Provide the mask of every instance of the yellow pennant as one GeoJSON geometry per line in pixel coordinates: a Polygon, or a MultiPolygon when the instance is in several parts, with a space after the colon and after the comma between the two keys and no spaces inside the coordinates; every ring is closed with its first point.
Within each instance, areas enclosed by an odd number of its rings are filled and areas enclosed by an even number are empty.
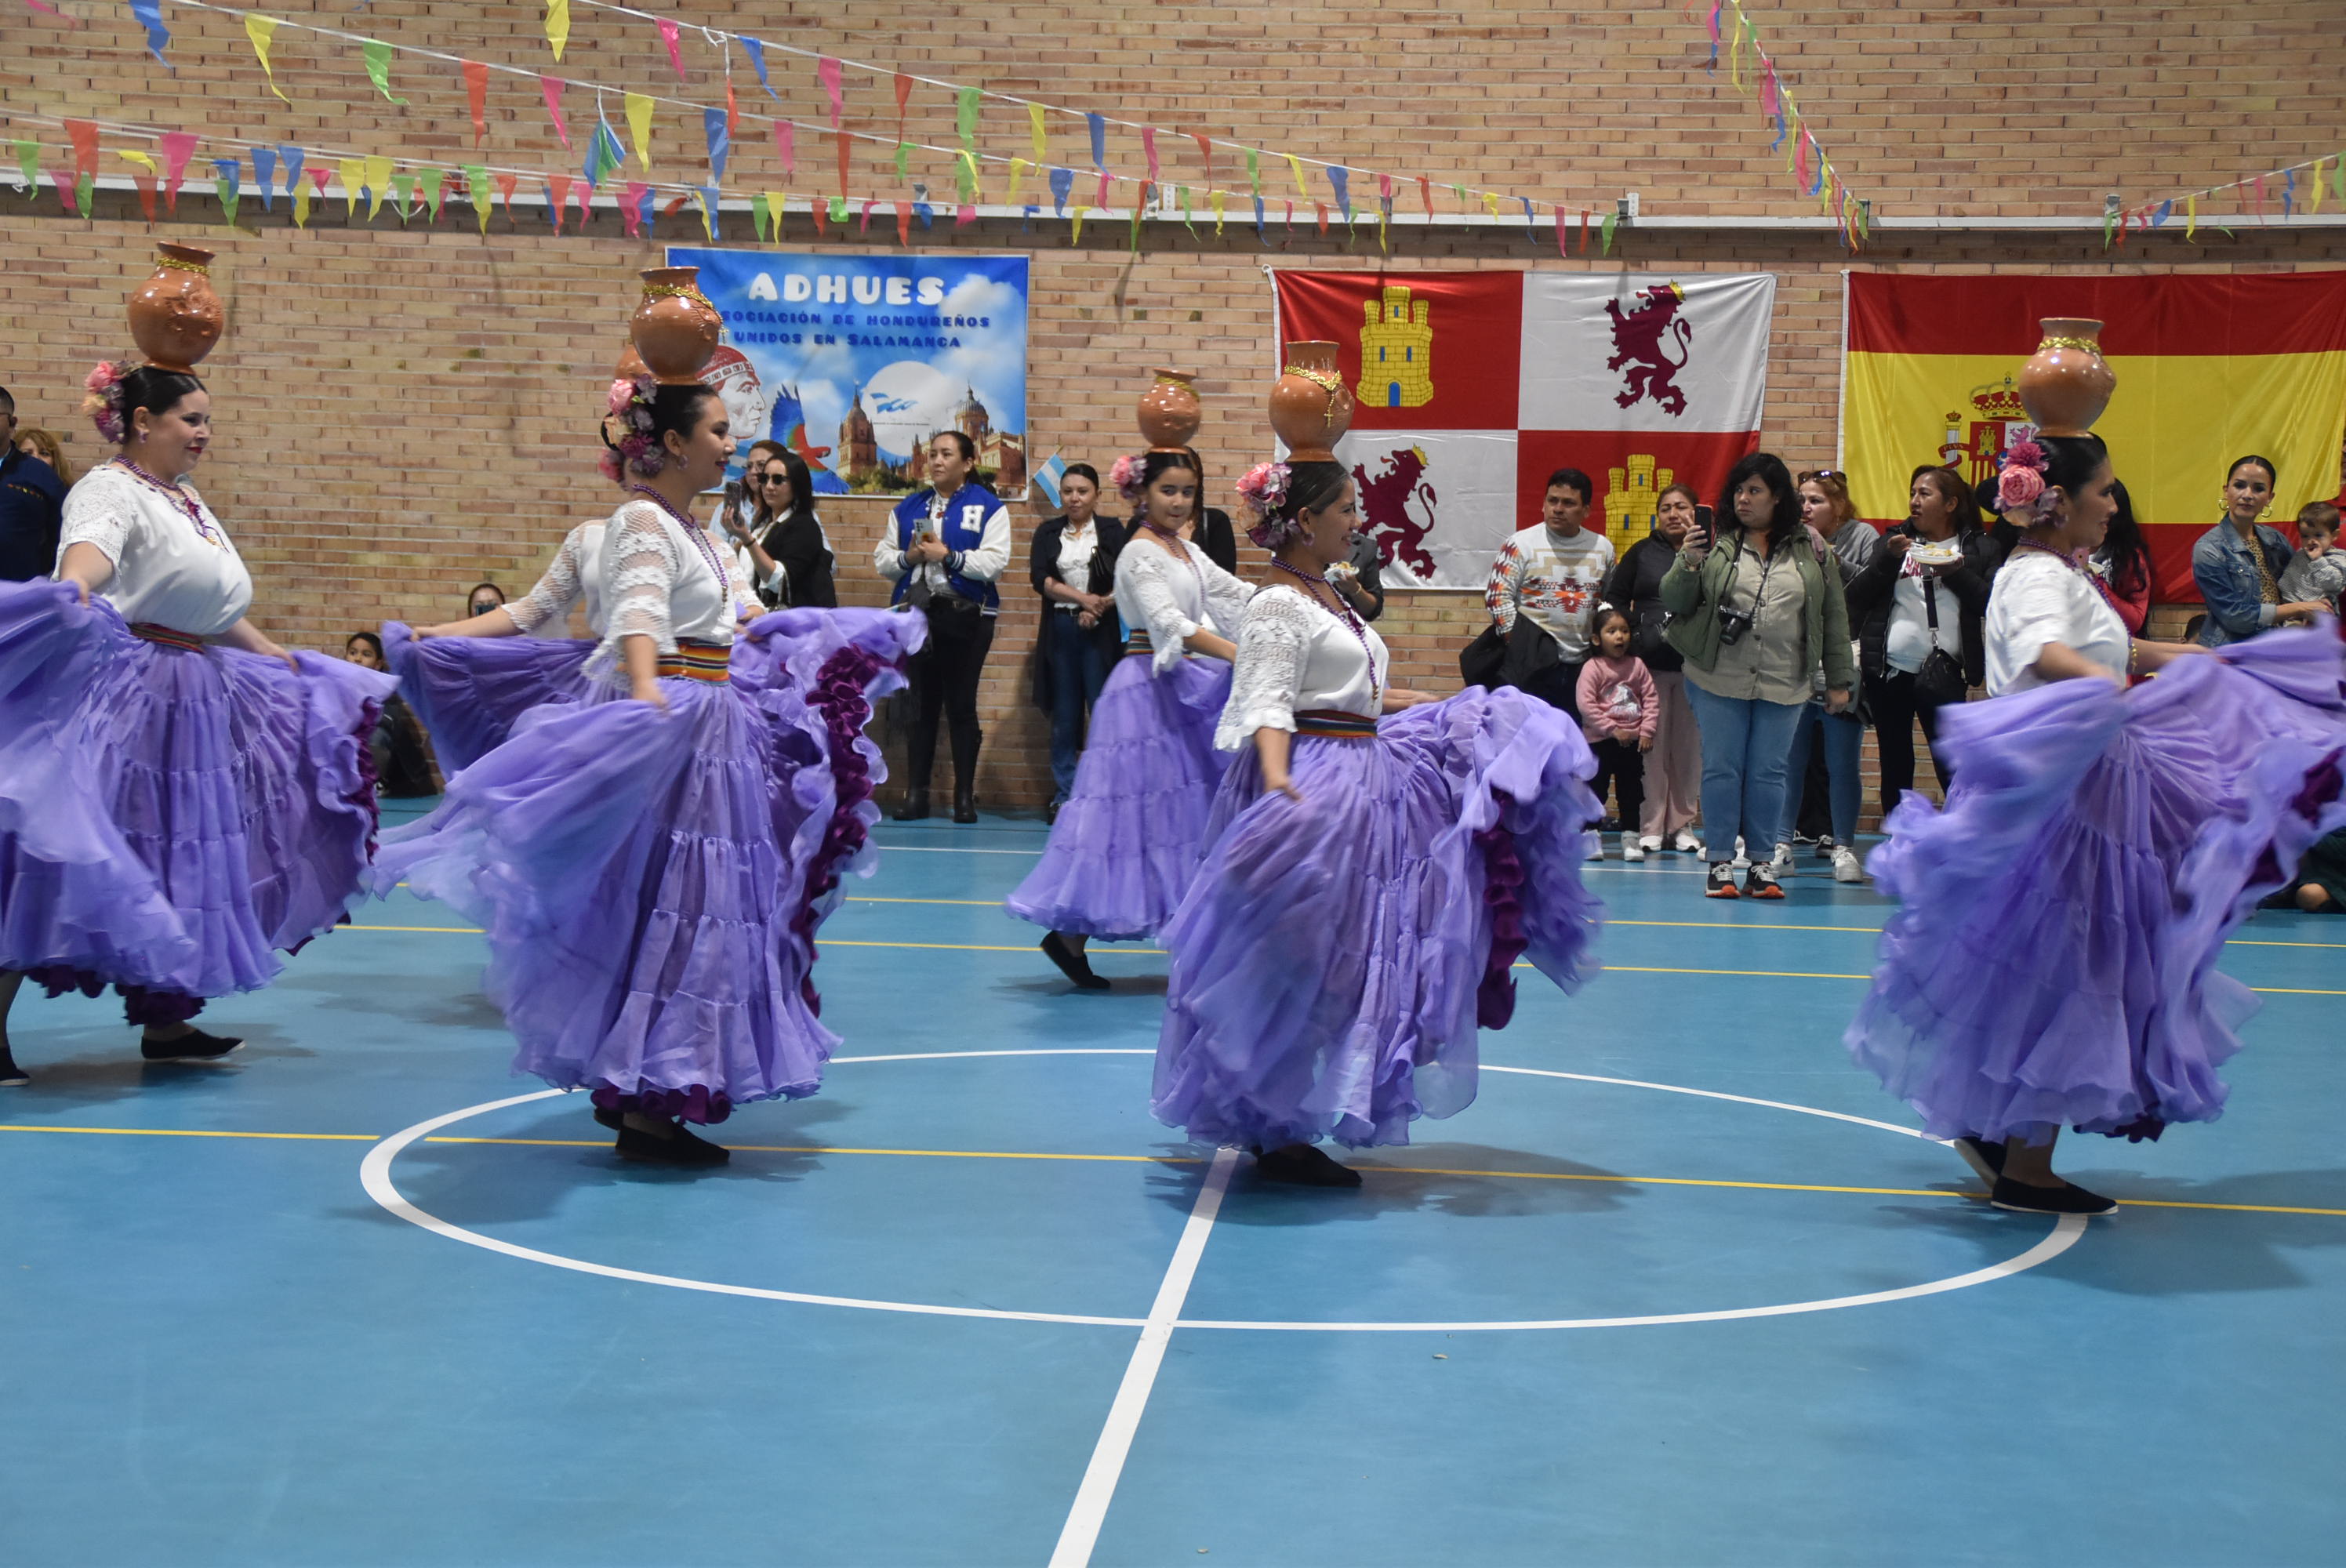
{"type": "Polygon", "coordinates": [[[1209,198],[1215,218],[1215,231],[1218,239],[1222,236],[1225,219],[1226,195],[1222,190],[1215,189],[1210,192],[1209,198]]]}
{"type": "Polygon", "coordinates": [[[697,190],[693,194],[693,200],[703,222],[705,236],[713,240],[715,237],[712,215],[705,197],[697,190]]]}
{"type": "Polygon", "coordinates": [[[144,168],[152,176],[158,173],[155,159],[148,154],[139,151],[117,149],[117,155],[126,160],[144,168]]]}
{"type": "Polygon", "coordinates": [[[1495,194],[1487,191],[1483,193],[1483,200],[1489,216],[1494,219],[1499,216],[1498,198],[1495,194]]]}
{"type": "Polygon", "coordinates": [[[2323,199],[2322,180],[2324,167],[2329,160],[2325,158],[2315,160],[2312,171],[2312,198],[2310,209],[2310,213],[2319,213],[2323,199]]]}
{"type": "Polygon", "coordinates": [[[546,35],[555,59],[560,61],[569,33],[568,0],[547,0],[546,21],[546,35]]]}
{"type": "Polygon", "coordinates": [[[338,177],[343,188],[346,204],[346,218],[354,214],[362,188],[365,186],[365,172],[362,161],[358,159],[342,159],[337,166],[338,177]]]}
{"type": "Polygon", "coordinates": [[[390,183],[393,168],[393,160],[386,157],[369,157],[364,161],[364,178],[370,195],[369,221],[378,215],[390,191],[390,183]]]}
{"type": "Polygon", "coordinates": [[[1014,207],[1018,206],[1018,199],[1025,172],[1027,168],[1032,167],[1028,160],[1014,157],[1010,163],[1009,179],[1005,204],[1014,207]]]}
{"type": "Polygon", "coordinates": [[[1046,110],[1042,104],[1029,103],[1028,107],[1031,142],[1035,162],[1038,166],[1048,162],[1046,110]]]}
{"type": "Polygon", "coordinates": [[[308,182],[296,181],[293,192],[293,216],[297,228],[306,229],[311,199],[311,187],[308,182]]]}
{"type": "Polygon", "coordinates": [[[271,91],[289,106],[291,101],[275,82],[270,55],[274,35],[279,25],[278,21],[252,13],[247,13],[244,21],[245,30],[262,66],[271,91]]]}
{"type": "Polygon", "coordinates": [[[773,191],[768,193],[769,202],[772,222],[772,238],[776,240],[780,239],[782,220],[789,197],[786,191],[773,191]]]}
{"type": "Polygon", "coordinates": [[[2187,229],[2186,233],[2187,240],[2196,239],[2197,209],[2197,197],[2193,196],[2186,199],[2187,229]]]}
{"type": "Polygon", "coordinates": [[[629,92],[625,95],[625,113],[629,124],[636,151],[644,170],[648,172],[651,168],[648,150],[655,101],[648,96],[629,92]]]}
{"type": "Polygon", "coordinates": [[[1300,163],[1296,155],[1289,154],[1284,156],[1292,174],[1300,197],[1309,199],[1310,193],[1300,163]]]}
{"type": "Polygon", "coordinates": [[[1071,245],[1079,245],[1081,229],[1084,217],[1090,209],[1088,206],[1079,204],[1072,218],[1071,245]]]}
{"type": "Polygon", "coordinates": [[[966,148],[957,150],[958,160],[965,167],[967,178],[967,200],[974,205],[982,200],[982,188],[978,166],[973,154],[966,148]]]}

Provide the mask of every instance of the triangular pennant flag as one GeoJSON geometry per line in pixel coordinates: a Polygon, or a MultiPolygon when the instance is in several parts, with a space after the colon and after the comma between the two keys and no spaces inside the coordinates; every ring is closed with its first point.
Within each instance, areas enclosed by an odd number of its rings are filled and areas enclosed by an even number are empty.
{"type": "Polygon", "coordinates": [[[1590,235],[1591,213],[1587,209],[1582,209],[1579,214],[1578,253],[1585,256],[1588,247],[1590,235]]]}
{"type": "Polygon", "coordinates": [[[900,141],[903,138],[909,99],[913,85],[913,78],[905,73],[898,72],[893,75],[893,83],[895,101],[898,111],[897,137],[900,141]]]}
{"type": "Polygon", "coordinates": [[[1110,188],[1112,177],[1103,169],[1097,175],[1097,189],[1095,204],[1106,209],[1110,204],[1110,188]]]}
{"type": "Polygon", "coordinates": [[[573,195],[577,209],[576,221],[576,226],[581,231],[585,229],[591,216],[592,202],[596,193],[595,185],[582,180],[573,186],[573,195]]]}
{"type": "Polygon", "coordinates": [[[1602,250],[1606,255],[1610,253],[1617,223],[1617,210],[1607,210],[1600,225],[1602,250]]]}
{"type": "Polygon", "coordinates": [[[158,0],[129,0],[130,6],[147,34],[147,46],[151,55],[168,69],[172,68],[163,54],[163,47],[170,41],[170,33],[162,22],[158,0]]]}
{"type": "Polygon", "coordinates": [[[425,187],[425,199],[431,220],[435,226],[439,220],[444,199],[448,175],[447,171],[436,168],[432,170],[425,187]]]}
{"type": "Polygon", "coordinates": [[[772,87],[769,77],[764,44],[759,39],[744,36],[737,36],[737,39],[750,57],[760,86],[774,99],[779,102],[779,96],[772,87]]]}
{"type": "Polygon", "coordinates": [[[1106,122],[1103,114],[1089,111],[1086,116],[1094,163],[1096,168],[1105,170],[1105,153],[1106,122]]]}
{"type": "Polygon", "coordinates": [[[824,199],[819,195],[811,195],[810,199],[810,212],[817,229],[819,237],[827,235],[829,218],[824,199]]]}
{"type": "Polygon", "coordinates": [[[979,199],[980,183],[977,167],[974,155],[965,148],[957,153],[956,176],[961,201],[964,204],[975,203],[979,199]]]}
{"type": "Polygon", "coordinates": [[[1352,221],[1352,206],[1349,192],[1350,169],[1339,166],[1330,165],[1325,167],[1325,173],[1336,197],[1337,203],[1348,224],[1352,221]]]}
{"type": "Polygon", "coordinates": [[[345,212],[346,219],[354,216],[365,185],[365,173],[362,160],[354,158],[338,160],[336,176],[342,185],[346,204],[345,212]]]}
{"type": "Polygon", "coordinates": [[[1211,141],[1204,134],[1188,133],[1198,148],[1201,157],[1203,183],[1210,188],[1213,179],[1211,141]]]}
{"type": "Polygon", "coordinates": [[[1209,192],[1209,201],[1214,214],[1215,233],[1218,239],[1223,236],[1226,219],[1226,194],[1219,189],[1213,189],[1209,192]]]}
{"type": "Polygon", "coordinates": [[[1014,157],[1010,161],[1010,168],[1005,205],[1018,206],[1018,199],[1025,173],[1033,166],[1027,159],[1014,157]]]}
{"type": "Polygon", "coordinates": [[[393,96],[388,86],[388,76],[393,52],[390,44],[367,39],[362,45],[362,54],[366,71],[370,80],[382,97],[395,105],[405,106],[409,100],[393,96]]]}
{"type": "Polygon", "coordinates": [[[1186,184],[1178,188],[1183,222],[1194,239],[1197,233],[1195,226],[1189,188],[1186,184]]]}
{"type": "Polygon", "coordinates": [[[616,132],[602,115],[598,107],[596,127],[592,133],[584,169],[585,176],[591,183],[599,185],[613,172],[624,167],[627,156],[616,132]]]}
{"type": "Polygon", "coordinates": [[[2323,199],[2322,171],[2327,158],[2318,158],[2313,164],[2310,180],[2311,200],[2310,204],[2310,214],[2319,214],[2323,199]]]}
{"type": "Polygon", "coordinates": [[[480,233],[485,233],[494,203],[485,166],[475,164],[464,166],[463,170],[466,183],[466,194],[475,212],[480,233]]]}
{"type": "Polygon", "coordinates": [[[829,215],[831,222],[843,227],[849,220],[849,209],[847,199],[843,197],[832,197],[828,200],[829,215]]]}
{"type": "Polygon", "coordinates": [[[1083,218],[1090,208],[1080,206],[1072,216],[1071,234],[1069,242],[1071,247],[1079,245],[1083,218]]]}
{"type": "Polygon", "coordinates": [[[391,181],[394,198],[394,208],[403,225],[410,221],[415,210],[413,197],[416,186],[416,177],[411,172],[403,171],[393,176],[391,181]]]}
{"type": "Polygon", "coordinates": [[[146,219],[151,225],[156,219],[157,166],[152,157],[142,151],[120,150],[117,155],[144,171],[131,176],[146,219]]]}
{"type": "Polygon", "coordinates": [[[241,163],[236,157],[211,159],[216,175],[215,189],[227,222],[233,228],[240,202],[241,163]]]}
{"type": "Polygon", "coordinates": [[[77,174],[95,174],[98,162],[97,127],[93,120],[68,118],[63,121],[75,152],[75,168],[77,174]]]}
{"type": "Polygon", "coordinates": [[[1431,221],[1435,216],[1431,196],[1430,181],[1427,177],[1418,176],[1415,179],[1421,194],[1421,198],[1427,219],[1431,221]]]}
{"type": "Polygon", "coordinates": [[[312,192],[311,186],[296,183],[292,189],[292,207],[293,221],[298,229],[306,229],[311,203],[312,192]]]}
{"type": "Polygon", "coordinates": [[[650,168],[649,149],[652,121],[655,105],[652,98],[645,95],[629,92],[624,95],[625,114],[630,125],[633,142],[641,168],[647,171],[650,168]]]}
{"type": "Polygon", "coordinates": [[[370,222],[377,216],[390,191],[393,160],[386,157],[370,156],[364,161],[365,180],[371,199],[369,216],[370,222]]]}
{"type": "Polygon", "coordinates": [[[1258,151],[1250,148],[1245,150],[1245,163],[1250,181],[1251,195],[1259,200],[1261,197],[1262,191],[1258,151]]]}
{"type": "Polygon", "coordinates": [[[562,147],[566,150],[571,148],[572,144],[561,107],[561,98],[564,83],[556,78],[543,76],[539,77],[543,100],[562,147]]]}
{"type": "Polygon", "coordinates": [[[1047,165],[1048,157],[1046,112],[1045,107],[1038,103],[1029,103],[1027,107],[1030,130],[1030,141],[1035,161],[1037,166],[1047,165]]]}
{"type": "Polygon", "coordinates": [[[699,188],[695,194],[695,200],[699,209],[706,238],[714,242],[719,237],[718,221],[721,194],[715,186],[699,188]]]}
{"type": "Polygon", "coordinates": [[[957,93],[956,125],[958,137],[964,150],[974,151],[982,107],[982,90],[974,87],[964,87],[957,93]]]}
{"type": "Polygon", "coordinates": [[[1267,249],[1269,244],[1267,237],[1267,227],[1264,199],[1258,195],[1251,198],[1259,241],[1267,249]]]}
{"type": "MultiPolygon", "coordinates": [[[[546,0],[545,31],[554,59],[559,63],[569,34],[568,0],[546,0]]],[[[484,216],[483,232],[486,231],[484,216]]]]}
{"type": "Polygon", "coordinates": [[[873,209],[879,205],[879,198],[866,198],[862,202],[858,229],[860,234],[868,234],[870,221],[873,209]]]}
{"type": "Polygon", "coordinates": [[[895,157],[895,172],[899,179],[909,179],[909,160],[913,144],[901,140],[896,143],[895,157]]]}
{"type": "Polygon", "coordinates": [[[1309,199],[1308,187],[1300,159],[1293,154],[1283,155],[1293,177],[1299,197],[1309,199]]]}
{"type": "Polygon", "coordinates": [[[278,158],[276,152],[271,148],[256,146],[250,150],[254,168],[256,184],[263,195],[265,210],[273,211],[273,192],[272,188],[278,158]]]}
{"type": "Polygon", "coordinates": [[[1526,226],[1527,237],[1535,244],[1537,238],[1535,223],[1533,205],[1528,199],[1517,198],[1522,207],[1526,226]]]}
{"type": "Polygon", "coordinates": [[[778,155],[787,178],[795,178],[795,165],[794,126],[787,122],[777,122],[772,128],[778,155]]]}
{"type": "Polygon", "coordinates": [[[1131,214],[1128,240],[1129,253],[1136,256],[1139,253],[1139,237],[1141,227],[1143,208],[1145,204],[1146,188],[1144,188],[1143,199],[1136,201],[1131,214]]]}
{"type": "MultiPolygon", "coordinates": [[[[117,157],[142,168],[151,175],[157,172],[157,166],[152,156],[142,151],[117,149],[117,157]]],[[[18,146],[30,146],[35,144],[25,143],[18,146]]]]}
{"type": "Polygon", "coordinates": [[[2284,218],[2293,216],[2297,179],[2296,170],[2292,168],[2286,172],[2286,181],[2282,199],[2284,218]]]}
{"type": "Polygon", "coordinates": [[[896,226],[900,247],[908,245],[913,206],[909,200],[899,199],[894,203],[897,221],[896,226]]]}
{"type": "Polygon", "coordinates": [[[713,181],[721,185],[730,148],[730,135],[725,110],[706,107],[703,111],[704,129],[708,157],[713,181]]]}
{"type": "Polygon", "coordinates": [[[465,84],[470,117],[474,130],[476,148],[485,137],[485,102],[487,87],[488,68],[485,64],[473,61],[460,61],[460,69],[465,84]]]}
{"type": "Polygon", "coordinates": [[[78,193],[79,180],[71,170],[60,168],[51,174],[51,181],[58,196],[62,209],[69,214],[78,215],[81,211],[78,193]]]}
{"type": "Polygon", "coordinates": [[[274,35],[279,25],[276,20],[253,13],[247,13],[244,18],[244,29],[264,70],[264,74],[272,93],[290,105],[291,100],[275,81],[270,54],[274,35]]]}
{"type": "Polygon", "coordinates": [[[1048,171],[1048,185],[1053,196],[1055,215],[1065,216],[1073,184],[1073,170],[1056,167],[1048,171]]]}
{"type": "Polygon", "coordinates": [[[302,174],[305,158],[304,150],[301,148],[280,143],[276,151],[282,162],[283,173],[283,189],[289,193],[295,188],[302,174]]]}
{"type": "Polygon", "coordinates": [[[837,130],[841,126],[843,105],[841,62],[833,57],[822,56],[818,59],[817,72],[818,79],[828,97],[831,110],[831,124],[837,130]]]}
{"type": "Polygon", "coordinates": [[[565,209],[567,203],[569,189],[572,183],[570,177],[564,175],[548,175],[546,181],[549,210],[556,234],[562,233],[565,209]]]}
{"type": "Polygon", "coordinates": [[[1559,205],[1554,210],[1556,238],[1559,256],[1568,258],[1569,228],[1566,209],[1559,205]]]}
{"type": "Polygon", "coordinates": [[[729,56],[725,78],[726,99],[725,113],[726,128],[729,139],[737,131],[739,116],[737,100],[730,73],[729,56]]]}
{"type": "Polygon", "coordinates": [[[657,25],[676,76],[680,82],[688,80],[680,55],[678,25],[672,19],[658,18],[657,25]]]}
{"type": "Polygon", "coordinates": [[[2341,151],[2332,170],[2331,178],[2331,195],[2342,202],[2346,202],[2346,151],[2341,151]]]}
{"type": "Polygon", "coordinates": [[[1329,226],[1328,210],[1325,204],[1315,200],[1311,204],[1314,209],[1318,232],[1322,238],[1327,234],[1329,226]]]}
{"type": "Polygon", "coordinates": [[[494,177],[497,191],[503,199],[509,225],[513,222],[512,204],[518,182],[518,175],[500,174],[494,177]]]}
{"type": "Polygon", "coordinates": [[[192,132],[167,132],[158,139],[164,164],[164,194],[167,211],[176,212],[176,199],[188,164],[193,154],[199,139],[192,132]]]}
{"type": "Polygon", "coordinates": [[[640,181],[630,181],[624,188],[619,206],[624,232],[627,237],[638,237],[649,206],[651,192],[649,186],[640,181]]]}
{"type": "Polygon", "coordinates": [[[1144,127],[1142,130],[1142,140],[1148,183],[1153,185],[1158,183],[1160,176],[1160,162],[1156,142],[1156,132],[1154,127],[1144,127]]]}
{"type": "Polygon", "coordinates": [[[752,193],[751,209],[755,235],[762,243],[771,238],[772,219],[771,204],[766,192],[752,193]]]}

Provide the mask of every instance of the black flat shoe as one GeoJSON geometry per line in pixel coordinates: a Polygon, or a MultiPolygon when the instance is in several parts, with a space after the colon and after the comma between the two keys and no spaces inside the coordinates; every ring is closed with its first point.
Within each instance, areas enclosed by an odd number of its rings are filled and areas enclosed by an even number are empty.
{"type": "Polygon", "coordinates": [[[705,1167],[728,1164],[730,1151],[699,1138],[680,1123],[669,1125],[671,1130],[665,1134],[647,1133],[621,1125],[614,1148],[620,1157],[684,1167],[705,1167]]]}
{"type": "Polygon", "coordinates": [[[956,791],[952,812],[952,820],[955,824],[967,825],[975,824],[979,820],[973,795],[968,791],[956,791]]]}
{"type": "Polygon", "coordinates": [[[1046,826],[1055,825],[1062,808],[1062,802],[1055,800],[1046,804],[1043,815],[1046,826]]]}
{"type": "Polygon", "coordinates": [[[141,1055],[147,1062],[202,1062],[217,1060],[240,1048],[244,1043],[240,1038],[215,1036],[199,1030],[192,1030],[187,1034],[164,1043],[142,1038],[141,1055]]]}
{"type": "Polygon", "coordinates": [[[0,1087],[23,1086],[30,1082],[29,1076],[15,1063],[12,1056],[5,1050],[0,1050],[0,1087]]]}
{"type": "Polygon", "coordinates": [[[2006,1152],[2004,1144],[1967,1136],[1952,1139],[1952,1146],[1982,1180],[1993,1187],[1999,1179],[2005,1162],[2006,1152]]]}
{"type": "Polygon", "coordinates": [[[597,1106],[592,1109],[593,1119],[603,1127],[617,1132],[624,1128],[624,1113],[617,1110],[597,1106]]]}
{"type": "Polygon", "coordinates": [[[892,815],[892,820],[898,821],[913,821],[924,820],[931,815],[929,791],[924,789],[907,789],[903,800],[892,815]]]}
{"type": "Polygon", "coordinates": [[[1357,1188],[1363,1181],[1359,1172],[1341,1165],[1312,1145],[1296,1144],[1274,1150],[1256,1152],[1256,1170],[1259,1179],[1284,1184],[1341,1188],[1357,1188]]]}
{"type": "Polygon", "coordinates": [[[2061,1216],[2074,1215],[2093,1217],[2113,1214],[2119,1207],[2115,1201],[2066,1182],[2058,1187],[2039,1187],[2000,1177],[1994,1182],[1990,1201],[1996,1208],[2023,1213],[2061,1216]]]}
{"type": "Polygon", "coordinates": [[[1092,970],[1085,954],[1069,946],[1056,931],[1046,933],[1039,944],[1041,950],[1073,984],[1081,990],[1104,991],[1110,989],[1109,983],[1092,970]]]}

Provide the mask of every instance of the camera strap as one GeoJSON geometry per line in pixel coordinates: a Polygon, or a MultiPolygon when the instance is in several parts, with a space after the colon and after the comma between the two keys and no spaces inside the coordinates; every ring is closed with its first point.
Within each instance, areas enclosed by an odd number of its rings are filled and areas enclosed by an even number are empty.
{"type": "MultiPolygon", "coordinates": [[[[1756,587],[1749,611],[1749,618],[1755,630],[1770,575],[1783,546],[1780,542],[1774,545],[1763,562],[1760,581],[1756,587]]],[[[1736,574],[1739,575],[1739,563],[1744,552],[1744,541],[1739,534],[1736,543],[1736,574]]],[[[1723,596],[1721,608],[1725,608],[1725,601],[1723,596]]]]}

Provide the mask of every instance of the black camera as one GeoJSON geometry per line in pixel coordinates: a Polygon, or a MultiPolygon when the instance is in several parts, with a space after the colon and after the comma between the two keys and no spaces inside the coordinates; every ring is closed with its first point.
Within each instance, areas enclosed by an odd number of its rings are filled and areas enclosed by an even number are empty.
{"type": "Polygon", "coordinates": [[[1754,612],[1734,610],[1722,607],[1718,613],[1719,642],[1721,647],[1731,647],[1738,643],[1754,625],[1756,617],[1754,612]]]}

